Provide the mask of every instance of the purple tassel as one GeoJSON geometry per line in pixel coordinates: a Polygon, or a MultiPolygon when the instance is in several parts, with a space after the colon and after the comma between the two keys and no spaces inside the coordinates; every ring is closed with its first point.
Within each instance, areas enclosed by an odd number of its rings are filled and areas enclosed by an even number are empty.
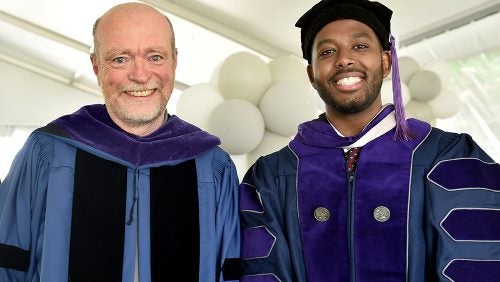
{"type": "Polygon", "coordinates": [[[390,49],[391,53],[392,75],[392,81],[393,99],[395,108],[396,122],[396,130],[393,139],[396,141],[410,141],[416,137],[415,133],[409,128],[406,120],[403,102],[402,101],[402,94],[398,63],[398,59],[396,51],[396,45],[394,36],[390,35],[390,42],[391,46],[390,49]]]}

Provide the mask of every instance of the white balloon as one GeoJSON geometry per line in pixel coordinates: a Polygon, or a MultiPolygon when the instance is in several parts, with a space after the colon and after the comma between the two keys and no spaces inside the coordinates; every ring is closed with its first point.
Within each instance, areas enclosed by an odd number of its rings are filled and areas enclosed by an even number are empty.
{"type": "Polygon", "coordinates": [[[317,108],[317,112],[320,111],[318,112],[322,113],[326,111],[326,106],[323,100],[317,91],[312,85],[310,85],[308,86],[310,95],[312,95],[313,99],[315,102],[317,108]]]}
{"type": "MultiPolygon", "coordinates": [[[[389,103],[394,104],[393,97],[392,83],[392,79],[384,79],[381,89],[381,94],[382,104],[386,104],[389,103]]],[[[406,83],[402,82],[401,83],[401,93],[402,97],[403,105],[405,105],[409,102],[411,98],[409,89],[406,83]]]]}
{"type": "Polygon", "coordinates": [[[296,57],[290,56],[282,56],[275,59],[268,63],[268,66],[271,72],[272,80],[274,83],[278,82],[293,81],[310,85],[310,83],[307,75],[306,66],[304,62],[296,57]]]}
{"type": "Polygon", "coordinates": [[[176,105],[176,112],[179,117],[205,130],[207,129],[207,124],[208,118],[215,107],[224,101],[224,99],[217,88],[213,85],[209,83],[196,84],[185,89],[180,95],[176,105]]]}
{"type": "Polygon", "coordinates": [[[412,99],[406,104],[405,108],[408,113],[416,118],[427,122],[431,124],[431,125],[435,125],[435,117],[433,113],[432,109],[429,103],[423,102],[416,100],[412,99]]]}
{"type": "Polygon", "coordinates": [[[432,109],[434,116],[442,119],[449,118],[457,114],[459,110],[461,105],[460,100],[457,94],[450,90],[444,89],[436,98],[428,102],[432,109]]]}
{"type": "Polygon", "coordinates": [[[219,76],[220,68],[222,64],[222,62],[220,62],[214,69],[211,76],[210,81],[214,86],[218,87],[219,76]]]}
{"type": "Polygon", "coordinates": [[[442,88],[441,80],[437,74],[431,71],[425,70],[421,70],[411,76],[408,86],[409,86],[410,94],[413,100],[414,99],[422,102],[426,102],[433,99],[441,92],[442,88]]]}
{"type": "Polygon", "coordinates": [[[326,111],[326,107],[324,102],[317,91],[311,86],[313,85],[310,85],[308,86],[310,95],[312,95],[313,99],[315,102],[317,109],[317,113],[318,111],[321,113],[326,111]]]}
{"type": "Polygon", "coordinates": [[[410,78],[412,75],[420,70],[420,66],[416,60],[410,57],[400,57],[399,59],[398,57],[398,62],[400,78],[402,82],[408,83],[410,78]]]}
{"type": "Polygon", "coordinates": [[[261,141],[257,147],[253,150],[247,154],[248,165],[251,165],[260,157],[274,152],[288,145],[292,138],[279,135],[266,130],[261,141]]]}
{"type": "Polygon", "coordinates": [[[279,82],[272,85],[265,93],[259,105],[259,108],[264,118],[266,128],[274,133],[284,136],[291,136],[295,134],[297,130],[297,126],[301,123],[311,119],[316,116],[317,109],[315,101],[310,92],[310,88],[303,84],[295,82],[279,82]]]}
{"type": "Polygon", "coordinates": [[[263,136],[265,128],[263,117],[255,105],[247,101],[239,99],[230,99],[221,103],[213,110],[208,119],[208,131],[221,139],[221,147],[231,154],[237,155],[246,153],[257,147],[263,136]]]}
{"type": "Polygon", "coordinates": [[[218,77],[218,86],[222,95],[226,99],[240,99],[245,100],[257,105],[260,99],[270,85],[272,80],[270,71],[266,63],[260,58],[258,56],[248,52],[239,52],[231,55],[224,60],[219,68],[218,77]]]}
{"type": "Polygon", "coordinates": [[[423,68],[424,70],[428,70],[433,72],[437,74],[440,78],[443,84],[444,85],[445,85],[450,82],[453,78],[453,71],[447,62],[442,60],[437,60],[437,59],[429,62],[424,65],[423,68]]]}

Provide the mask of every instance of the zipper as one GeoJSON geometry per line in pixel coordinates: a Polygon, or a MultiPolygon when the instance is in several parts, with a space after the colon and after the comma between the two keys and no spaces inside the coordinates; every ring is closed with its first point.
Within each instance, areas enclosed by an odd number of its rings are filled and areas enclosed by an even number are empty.
{"type": "Polygon", "coordinates": [[[350,281],[356,281],[355,257],[354,234],[354,225],[355,195],[354,174],[349,176],[348,177],[348,210],[349,208],[348,215],[348,243],[349,261],[349,265],[350,281]]]}

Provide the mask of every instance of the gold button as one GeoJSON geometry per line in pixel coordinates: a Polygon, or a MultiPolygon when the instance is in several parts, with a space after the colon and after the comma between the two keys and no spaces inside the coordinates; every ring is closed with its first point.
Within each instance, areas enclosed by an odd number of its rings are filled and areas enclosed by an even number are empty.
{"type": "Polygon", "coordinates": [[[322,207],[319,207],[314,210],[314,217],[320,222],[324,222],[328,220],[330,216],[330,212],[326,208],[322,207]]]}
{"type": "Polygon", "coordinates": [[[378,206],[378,207],[374,209],[373,215],[376,220],[380,222],[384,222],[390,219],[390,211],[387,207],[383,206],[378,206]]]}

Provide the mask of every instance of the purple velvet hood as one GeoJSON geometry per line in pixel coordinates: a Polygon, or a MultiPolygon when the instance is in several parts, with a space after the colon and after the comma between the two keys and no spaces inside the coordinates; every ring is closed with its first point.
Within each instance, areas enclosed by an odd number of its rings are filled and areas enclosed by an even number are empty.
{"type": "Polygon", "coordinates": [[[72,114],[60,117],[39,131],[53,134],[62,137],[72,143],[80,143],[85,147],[90,147],[131,164],[139,166],[191,159],[220,144],[220,139],[182,120],[176,116],[169,116],[167,122],[156,131],[146,137],[138,137],[125,132],[114,123],[109,116],[104,105],[89,105],[82,108],[72,114]]]}

